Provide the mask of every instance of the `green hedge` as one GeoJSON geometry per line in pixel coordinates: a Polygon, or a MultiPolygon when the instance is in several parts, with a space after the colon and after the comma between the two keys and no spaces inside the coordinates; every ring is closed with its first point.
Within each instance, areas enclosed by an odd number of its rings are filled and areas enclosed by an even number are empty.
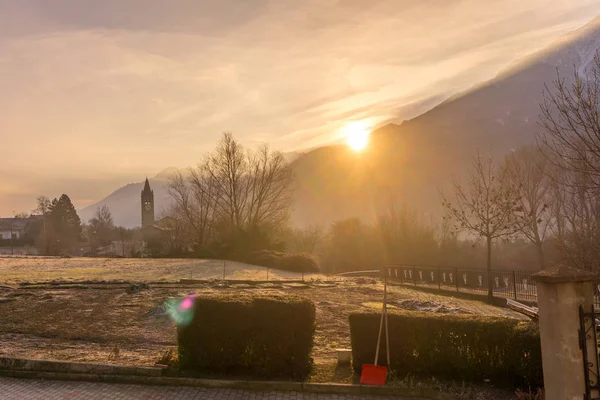
{"type": "MultiPolygon", "coordinates": [[[[541,387],[543,380],[539,332],[536,324],[521,322],[513,319],[465,315],[437,315],[428,313],[401,311],[389,312],[389,329],[391,360],[391,367],[400,377],[407,374],[473,381],[478,381],[488,378],[498,383],[521,387],[541,387]]],[[[356,313],[349,316],[354,370],[359,371],[362,364],[373,364],[381,313],[356,313]]],[[[380,359],[385,362],[385,341],[382,340],[380,359]]]]}
{"type": "Polygon", "coordinates": [[[310,355],[313,343],[313,337],[315,326],[315,305],[309,300],[297,297],[267,296],[235,296],[219,296],[197,297],[193,303],[193,317],[190,324],[178,326],[178,342],[180,367],[204,372],[243,375],[265,378],[281,377],[295,379],[303,379],[310,372],[311,360],[310,355]]]}

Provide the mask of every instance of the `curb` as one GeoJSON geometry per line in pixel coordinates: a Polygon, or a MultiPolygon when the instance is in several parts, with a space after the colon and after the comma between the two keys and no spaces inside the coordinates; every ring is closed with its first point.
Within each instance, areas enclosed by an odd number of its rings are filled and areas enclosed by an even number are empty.
{"type": "Polygon", "coordinates": [[[17,358],[0,357],[0,370],[26,371],[49,372],[58,372],[85,374],[108,375],[121,375],[152,376],[156,377],[162,376],[164,368],[158,367],[122,366],[118,365],[98,364],[44,360],[23,359],[17,358]]]}
{"type": "Polygon", "coordinates": [[[139,367],[78,363],[42,360],[36,360],[0,358],[0,376],[15,378],[95,382],[108,383],[133,384],[167,386],[185,386],[211,388],[222,388],[241,389],[261,391],[290,391],[307,393],[399,396],[413,399],[418,398],[434,400],[459,400],[448,394],[427,389],[417,389],[413,390],[405,388],[371,386],[347,384],[339,384],[280,381],[228,380],[162,376],[164,369],[153,367],[139,367]]]}

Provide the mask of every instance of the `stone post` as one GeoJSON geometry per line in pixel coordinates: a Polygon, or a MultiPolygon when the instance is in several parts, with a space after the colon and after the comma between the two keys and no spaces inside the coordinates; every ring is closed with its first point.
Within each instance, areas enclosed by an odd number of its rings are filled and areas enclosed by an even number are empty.
{"type": "MultiPolygon", "coordinates": [[[[583,306],[584,312],[590,312],[593,306],[596,275],[589,272],[561,266],[540,271],[533,276],[533,280],[537,283],[537,292],[544,381],[546,400],[584,400],[586,390],[583,354],[579,341],[580,320],[578,307],[583,306]]],[[[597,362],[595,341],[590,334],[587,345],[590,362],[597,362]]],[[[597,378],[590,375],[590,379],[596,383],[597,378]]]]}

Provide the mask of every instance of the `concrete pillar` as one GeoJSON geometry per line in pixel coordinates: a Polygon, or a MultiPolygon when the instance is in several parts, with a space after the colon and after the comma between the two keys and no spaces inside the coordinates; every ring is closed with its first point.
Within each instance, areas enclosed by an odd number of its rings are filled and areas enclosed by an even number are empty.
{"type": "MultiPolygon", "coordinates": [[[[596,275],[590,272],[562,266],[552,268],[538,272],[532,278],[537,284],[537,292],[544,381],[546,400],[584,400],[586,391],[584,363],[579,341],[580,320],[579,315],[579,306],[583,306],[584,312],[591,312],[593,303],[594,287],[596,280],[596,275]]],[[[595,342],[591,334],[588,340],[588,353],[590,362],[597,362],[595,342]]],[[[593,383],[597,383],[597,376],[589,375],[593,383]]],[[[592,326],[592,319],[587,319],[588,326],[592,326]]]]}

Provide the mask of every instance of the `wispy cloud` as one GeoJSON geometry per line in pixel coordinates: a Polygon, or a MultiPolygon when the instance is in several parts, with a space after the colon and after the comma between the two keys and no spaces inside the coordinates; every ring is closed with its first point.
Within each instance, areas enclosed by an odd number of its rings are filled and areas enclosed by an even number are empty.
{"type": "MultiPolygon", "coordinates": [[[[432,99],[442,98],[491,76],[518,57],[538,49],[600,12],[600,5],[590,0],[506,0],[499,2],[431,0],[392,0],[358,1],[316,0],[300,2],[267,0],[204,2],[185,0],[166,2],[155,0],[111,0],[92,2],[73,0],[0,1],[0,139],[10,150],[2,155],[4,171],[25,171],[32,176],[45,176],[28,184],[28,191],[41,193],[48,188],[45,182],[60,182],[66,192],[84,187],[88,177],[103,176],[107,178],[77,197],[92,198],[108,191],[113,182],[156,172],[165,167],[193,165],[215,142],[222,131],[229,130],[248,145],[268,140],[276,148],[291,150],[335,141],[340,127],[349,120],[366,117],[375,123],[410,117],[430,106],[432,99]]],[[[0,191],[0,215],[27,207],[16,194],[20,174],[7,173],[0,191]]]]}

